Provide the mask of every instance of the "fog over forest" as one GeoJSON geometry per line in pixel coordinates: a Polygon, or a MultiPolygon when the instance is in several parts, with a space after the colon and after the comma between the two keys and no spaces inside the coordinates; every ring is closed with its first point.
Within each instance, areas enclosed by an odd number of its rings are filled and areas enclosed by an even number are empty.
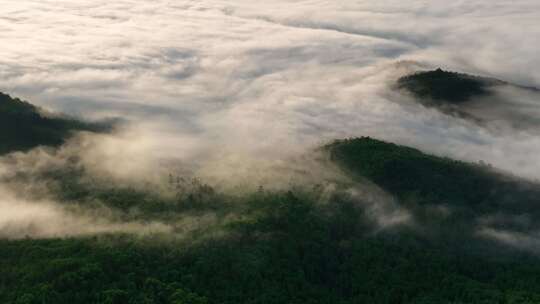
{"type": "Polygon", "coordinates": [[[278,0],[274,1],[222,0],[4,0],[0,8],[0,277],[0,303],[12,304],[77,303],[137,304],[280,303],[418,303],[540,303],[540,156],[540,2],[534,0],[382,1],[278,0]]]}

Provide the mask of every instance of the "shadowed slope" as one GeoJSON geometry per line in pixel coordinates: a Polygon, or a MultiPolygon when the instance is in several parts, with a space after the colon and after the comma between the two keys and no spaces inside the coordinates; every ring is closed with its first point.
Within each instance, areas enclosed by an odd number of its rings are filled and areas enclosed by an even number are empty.
{"type": "Polygon", "coordinates": [[[420,72],[400,78],[398,81],[398,87],[407,90],[425,102],[433,103],[435,105],[440,105],[445,103],[454,104],[462,103],[468,101],[472,98],[480,96],[484,96],[489,94],[488,87],[497,84],[502,84],[502,82],[490,79],[452,72],[444,71],[440,69],[433,71],[420,72]]]}
{"type": "Polygon", "coordinates": [[[0,92],[0,155],[15,151],[24,151],[41,145],[50,146],[56,146],[60,145],[75,131],[84,131],[101,132],[110,129],[110,125],[91,123],[81,121],[63,116],[48,114],[37,107],[29,103],[0,92]]]}
{"type": "Polygon", "coordinates": [[[403,206],[412,211],[420,222],[444,230],[465,229],[472,233],[484,223],[489,222],[490,227],[504,228],[516,232],[525,232],[540,229],[537,223],[540,218],[539,204],[540,186],[536,183],[508,175],[498,171],[483,163],[475,164],[427,154],[415,149],[364,137],[353,139],[336,141],[326,147],[332,159],[348,172],[357,177],[367,178],[397,198],[403,206]],[[519,220],[525,214],[531,221],[519,220]]]}

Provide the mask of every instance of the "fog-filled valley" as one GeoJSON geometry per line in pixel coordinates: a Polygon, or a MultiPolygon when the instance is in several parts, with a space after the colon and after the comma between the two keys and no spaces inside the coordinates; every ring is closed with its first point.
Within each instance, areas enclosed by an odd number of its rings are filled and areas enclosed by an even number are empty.
{"type": "Polygon", "coordinates": [[[533,1],[393,1],[277,1],[264,4],[241,0],[226,1],[7,1],[0,10],[0,119],[0,303],[442,303],[540,303],[540,62],[537,56],[540,6],[533,1]]]}

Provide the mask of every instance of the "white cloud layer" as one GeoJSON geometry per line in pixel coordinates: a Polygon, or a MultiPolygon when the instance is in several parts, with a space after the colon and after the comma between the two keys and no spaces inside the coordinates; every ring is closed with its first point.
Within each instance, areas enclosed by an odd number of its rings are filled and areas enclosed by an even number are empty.
{"type": "Polygon", "coordinates": [[[0,207],[2,211],[0,214],[0,238],[13,238],[36,237],[40,238],[47,237],[59,237],[89,235],[99,233],[132,233],[145,234],[168,233],[173,229],[169,226],[158,222],[145,223],[133,222],[114,223],[96,215],[86,214],[77,214],[66,209],[51,201],[44,200],[38,201],[29,201],[19,198],[8,190],[0,186],[0,207]]]}
{"type": "MultiPolygon", "coordinates": [[[[524,85],[540,86],[539,27],[540,3],[534,0],[404,1],[259,1],[237,0],[230,1],[58,0],[25,1],[5,0],[0,8],[0,89],[54,109],[89,117],[122,116],[134,120],[143,131],[132,138],[140,142],[144,157],[171,156],[187,158],[209,154],[250,155],[257,158],[279,157],[333,138],[367,135],[416,146],[428,151],[474,161],[481,159],[525,177],[540,178],[540,139],[535,132],[508,130],[495,132],[404,101],[408,98],[388,89],[392,81],[419,66],[428,68],[436,66],[498,78],[524,85]]],[[[107,144],[109,154],[121,153],[127,142],[122,138],[116,147],[107,144]]],[[[136,155],[132,145],[127,145],[129,155],[136,155]]],[[[508,99],[516,96],[507,91],[508,99]]]]}

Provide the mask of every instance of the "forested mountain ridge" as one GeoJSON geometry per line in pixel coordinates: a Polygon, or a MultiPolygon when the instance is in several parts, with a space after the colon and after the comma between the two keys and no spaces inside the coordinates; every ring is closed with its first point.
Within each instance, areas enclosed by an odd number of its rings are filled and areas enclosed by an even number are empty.
{"type": "Polygon", "coordinates": [[[530,86],[525,86],[512,83],[494,78],[478,76],[464,73],[449,71],[438,68],[434,70],[422,71],[417,72],[401,77],[397,81],[397,88],[406,90],[426,104],[439,105],[444,103],[453,104],[465,103],[477,97],[488,96],[493,94],[493,88],[500,86],[509,86],[531,92],[540,92],[540,89],[530,86]]]}
{"type": "Polygon", "coordinates": [[[361,182],[367,179],[393,195],[401,208],[413,216],[409,222],[385,228],[380,227],[369,204],[356,197],[343,185],[329,193],[318,184],[282,191],[259,190],[251,194],[239,196],[218,193],[205,184],[189,182],[195,188],[174,198],[163,198],[141,190],[89,187],[70,171],[48,177],[61,182],[59,199],[84,205],[98,200],[130,219],[135,209],[142,213],[135,216],[144,220],[161,220],[171,223],[185,217],[200,218],[210,214],[219,218],[208,231],[198,231],[179,241],[168,235],[151,235],[146,237],[112,234],[93,237],[9,240],[0,240],[0,301],[4,303],[168,303],[180,304],[227,303],[472,303],[538,303],[540,299],[540,259],[533,253],[477,233],[481,225],[510,232],[524,232],[536,229],[538,185],[502,174],[485,165],[468,163],[427,154],[415,149],[365,137],[332,142],[321,149],[354,180],[361,182]],[[532,218],[529,222],[512,221],[513,217],[526,213],[532,218]],[[481,221],[495,214],[504,215],[505,221],[481,221]]]}
{"type": "MultiPolygon", "coordinates": [[[[539,187],[535,183],[509,175],[495,169],[485,162],[471,163],[427,154],[416,149],[378,140],[368,137],[343,140],[337,140],[325,147],[333,161],[341,165],[342,169],[357,175],[363,176],[400,198],[406,198],[408,194],[415,193],[426,200],[419,200],[423,203],[435,202],[466,206],[473,208],[483,203],[492,202],[504,192],[512,188],[516,190],[525,189],[530,190],[539,187]]],[[[524,198],[520,196],[520,201],[524,198]]]]}
{"type": "Polygon", "coordinates": [[[519,130],[526,130],[537,133],[540,127],[537,110],[540,98],[540,89],[533,87],[525,86],[492,78],[478,76],[462,73],[447,71],[440,69],[416,72],[399,78],[392,88],[405,93],[415,102],[427,108],[434,108],[444,114],[468,120],[482,127],[487,128],[498,133],[508,128],[519,130]]]}
{"type": "MultiPolygon", "coordinates": [[[[484,163],[470,163],[424,153],[417,149],[366,137],[333,141],[318,149],[350,179],[297,186],[282,190],[266,190],[264,184],[255,192],[240,195],[222,192],[198,179],[169,176],[160,189],[169,189],[167,196],[148,188],[138,188],[87,177],[86,167],[76,162],[36,170],[13,172],[9,181],[23,185],[39,182],[49,186],[52,198],[62,207],[75,212],[91,212],[110,219],[113,224],[132,223],[157,223],[169,227],[168,232],[157,232],[142,236],[116,232],[104,233],[92,236],[52,237],[41,239],[0,239],[0,302],[9,304],[76,303],[152,303],[169,304],[242,303],[472,303],[540,303],[540,265],[534,231],[540,231],[540,185],[499,171],[484,163]],[[356,192],[371,189],[385,192],[389,195],[369,201],[356,192]],[[376,200],[389,198],[393,201],[389,206],[376,200]],[[510,237],[522,241],[508,242],[510,237]]],[[[7,151],[22,150],[41,145],[60,146],[73,131],[104,131],[105,126],[42,113],[39,108],[4,94],[0,96],[0,125],[11,128],[2,130],[7,151]]]]}
{"type": "Polygon", "coordinates": [[[417,221],[436,234],[457,235],[455,234],[472,235],[480,229],[503,229],[507,232],[520,233],[539,230],[538,219],[540,220],[540,184],[531,181],[515,177],[497,170],[485,163],[470,163],[427,154],[415,149],[366,137],[336,141],[324,147],[330,154],[331,159],[352,175],[368,179],[397,198],[398,203],[412,213],[417,221]],[[530,221],[518,220],[525,215],[530,221]],[[481,226],[488,222],[487,226],[481,226]]]}
{"type": "Polygon", "coordinates": [[[48,146],[59,146],[75,131],[83,131],[102,132],[110,129],[110,125],[99,123],[94,123],[86,122],[65,116],[59,115],[46,114],[43,110],[27,102],[0,92],[0,155],[15,151],[24,151],[41,145],[48,146]]]}
{"type": "Polygon", "coordinates": [[[491,86],[504,84],[504,82],[495,79],[479,77],[461,73],[446,71],[439,68],[435,70],[419,72],[399,78],[397,84],[400,89],[405,89],[426,103],[436,103],[434,104],[444,103],[457,104],[469,101],[473,97],[484,96],[490,94],[489,89],[491,86]]]}

